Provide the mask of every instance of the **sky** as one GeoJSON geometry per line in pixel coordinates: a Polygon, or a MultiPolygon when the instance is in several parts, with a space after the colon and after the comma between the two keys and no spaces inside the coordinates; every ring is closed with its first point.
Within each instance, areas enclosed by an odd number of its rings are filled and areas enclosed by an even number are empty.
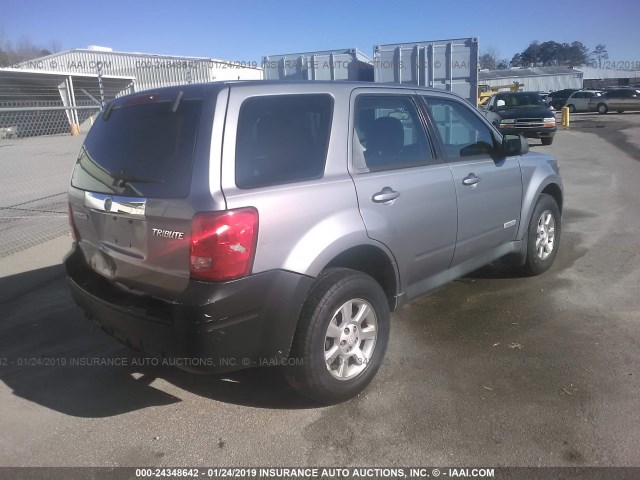
{"type": "Polygon", "coordinates": [[[50,49],[53,41],[64,50],[97,45],[110,47],[117,51],[208,57],[237,62],[261,61],[262,56],[320,50],[355,48],[372,58],[373,45],[469,37],[479,37],[480,53],[490,48],[497,50],[500,58],[510,59],[516,53],[525,49],[531,41],[583,42],[591,51],[599,43],[606,44],[610,61],[640,62],[640,0],[571,0],[499,2],[456,0],[352,1],[319,0],[315,1],[199,0],[166,1],[134,0],[110,0],[103,2],[66,2],[35,0],[8,1],[2,6],[0,20],[0,39],[16,42],[25,37],[39,46],[50,49]]]}

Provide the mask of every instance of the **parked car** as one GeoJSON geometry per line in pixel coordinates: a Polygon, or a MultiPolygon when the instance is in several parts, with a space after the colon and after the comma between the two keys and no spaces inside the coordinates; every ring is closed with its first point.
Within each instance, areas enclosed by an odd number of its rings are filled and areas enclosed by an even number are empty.
{"type": "Polygon", "coordinates": [[[556,121],[554,113],[546,107],[537,92],[502,92],[494,95],[484,107],[478,109],[487,119],[491,123],[504,133],[513,134],[520,134],[527,138],[537,138],[541,140],[543,145],[551,145],[556,131],[556,121]]]}
{"type": "Polygon", "coordinates": [[[565,104],[569,109],[570,113],[581,112],[585,112],[589,111],[588,106],[591,98],[595,97],[599,97],[602,95],[602,91],[596,90],[580,90],[571,94],[567,100],[565,104]]]}
{"type": "Polygon", "coordinates": [[[556,110],[560,109],[565,105],[566,101],[571,94],[579,90],[580,89],[562,89],[548,94],[545,101],[546,105],[556,110]]]}
{"type": "Polygon", "coordinates": [[[589,100],[588,111],[596,111],[601,114],[605,114],[612,110],[622,114],[625,111],[640,111],[640,90],[629,88],[616,89],[605,91],[600,97],[594,97],[589,100]]]}
{"type": "Polygon", "coordinates": [[[194,371],[220,371],[279,364],[295,389],[320,402],[331,403],[351,398],[367,386],[382,363],[390,332],[390,313],[414,298],[499,258],[528,274],[541,274],[552,265],[560,243],[563,188],[555,158],[529,150],[522,136],[502,135],[460,96],[440,90],[408,86],[364,83],[254,81],[184,85],[124,96],[111,101],[88,134],[74,168],[69,191],[69,215],[74,243],[64,261],[73,298],[91,320],[132,348],[161,356],[168,364],[194,371]]]}

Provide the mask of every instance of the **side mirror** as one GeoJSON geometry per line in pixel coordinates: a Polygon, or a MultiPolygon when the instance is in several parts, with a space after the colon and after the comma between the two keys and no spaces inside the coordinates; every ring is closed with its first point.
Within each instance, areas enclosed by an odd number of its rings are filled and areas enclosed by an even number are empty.
{"type": "Polygon", "coordinates": [[[506,156],[525,155],[529,150],[529,145],[526,139],[522,135],[504,134],[502,142],[502,153],[506,156]]]}

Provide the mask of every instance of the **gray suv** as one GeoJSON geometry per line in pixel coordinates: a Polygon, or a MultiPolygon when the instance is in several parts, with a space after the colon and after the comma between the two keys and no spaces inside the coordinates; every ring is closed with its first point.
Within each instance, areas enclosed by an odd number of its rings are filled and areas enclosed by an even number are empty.
{"type": "Polygon", "coordinates": [[[132,348],[161,356],[174,365],[192,371],[220,371],[279,364],[296,390],[317,401],[328,404],[350,398],[366,388],[382,363],[390,332],[390,313],[417,296],[498,259],[528,274],[539,274],[551,267],[559,247],[563,193],[557,161],[551,156],[529,151],[527,142],[519,136],[503,135],[459,96],[439,90],[369,83],[253,81],[178,86],[121,97],[111,102],[89,131],[72,174],[68,207],[75,243],[65,262],[73,298],[91,320],[132,348]]]}

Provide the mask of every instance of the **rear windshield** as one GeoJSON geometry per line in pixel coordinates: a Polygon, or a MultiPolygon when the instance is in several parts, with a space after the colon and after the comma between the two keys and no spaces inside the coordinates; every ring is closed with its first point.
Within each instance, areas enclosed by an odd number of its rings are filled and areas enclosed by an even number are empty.
{"type": "Polygon", "coordinates": [[[252,188],[301,181],[321,177],[324,171],[330,130],[333,101],[331,96],[325,94],[263,96],[250,98],[242,104],[239,115],[236,149],[236,185],[241,188],[252,188]]]}
{"type": "Polygon", "coordinates": [[[181,100],[176,108],[175,102],[161,102],[114,107],[106,116],[100,113],[86,138],[72,175],[72,185],[80,189],[101,193],[112,193],[120,195],[162,198],[183,198],[188,196],[190,189],[195,142],[202,106],[202,100],[181,100]]]}

